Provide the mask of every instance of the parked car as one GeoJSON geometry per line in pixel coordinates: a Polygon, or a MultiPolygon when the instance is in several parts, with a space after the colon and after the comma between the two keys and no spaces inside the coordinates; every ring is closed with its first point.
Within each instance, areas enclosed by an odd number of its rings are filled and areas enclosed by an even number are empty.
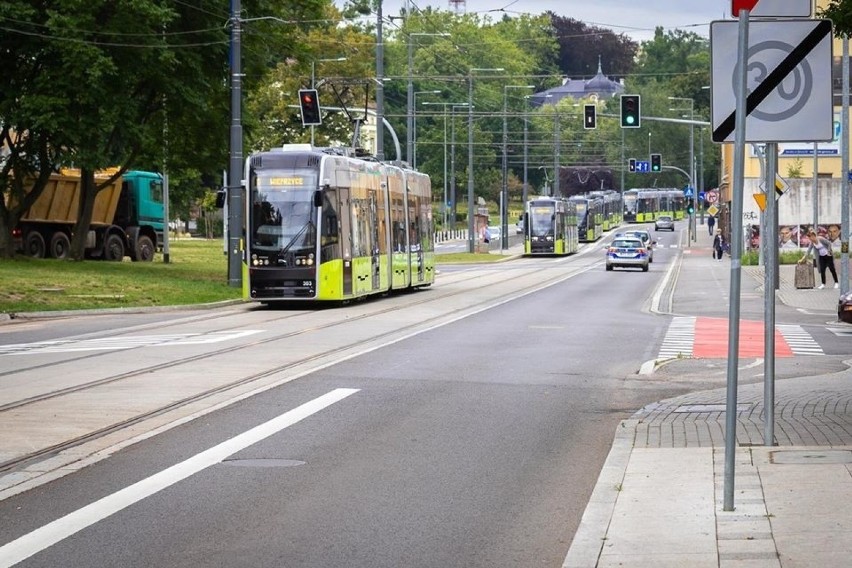
{"type": "Polygon", "coordinates": [[[665,215],[659,217],[655,222],[655,231],[659,231],[664,230],[675,231],[675,226],[674,219],[670,216],[665,215]]]}
{"type": "Polygon", "coordinates": [[[840,296],[838,303],[837,314],[839,321],[852,324],[852,291],[840,296]]]}
{"type": "Polygon", "coordinates": [[[639,267],[645,272],[649,271],[650,255],[650,251],[640,239],[635,237],[619,237],[614,239],[610,246],[606,248],[606,270],[610,271],[617,267],[639,267]]]}
{"type": "Polygon", "coordinates": [[[487,231],[490,236],[490,240],[495,241],[499,241],[501,238],[501,226],[488,226],[487,231]]]}

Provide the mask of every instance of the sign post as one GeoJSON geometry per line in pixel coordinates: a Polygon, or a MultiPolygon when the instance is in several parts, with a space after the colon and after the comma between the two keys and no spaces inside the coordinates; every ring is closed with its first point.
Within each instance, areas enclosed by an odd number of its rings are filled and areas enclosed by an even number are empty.
{"type": "MultiPolygon", "coordinates": [[[[734,142],[733,179],[731,209],[731,264],[728,344],[723,511],[734,511],[734,480],[737,431],[737,408],[739,327],[741,282],[741,261],[743,237],[742,217],[745,150],[746,142],[770,142],[775,159],[772,164],[767,163],[767,188],[772,184],[779,194],[776,175],[777,161],[777,142],[830,140],[833,136],[833,105],[830,80],[832,60],[832,23],[828,20],[795,20],[791,18],[811,17],[811,0],[732,0],[732,13],[739,22],[711,22],[711,40],[712,138],[714,142],[734,142]],[[730,61],[738,62],[732,71],[728,66],[730,61]],[[757,18],[753,25],[749,24],[750,17],[757,18]],[[782,18],[778,20],[764,20],[759,18],[782,18]],[[759,68],[761,73],[748,73],[759,68]]],[[[777,250],[774,246],[774,233],[777,229],[775,199],[766,199],[767,219],[762,241],[775,251],[765,261],[765,360],[764,385],[765,445],[774,445],[774,339],[775,279],[773,273],[777,250]]]]}

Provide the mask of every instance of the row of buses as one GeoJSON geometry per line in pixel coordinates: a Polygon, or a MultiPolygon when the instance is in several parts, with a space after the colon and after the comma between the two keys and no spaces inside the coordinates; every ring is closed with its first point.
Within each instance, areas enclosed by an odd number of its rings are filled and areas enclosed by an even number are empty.
{"type": "Polygon", "coordinates": [[[620,225],[623,220],[623,206],[620,192],[612,190],[602,190],[566,198],[558,197],[535,197],[526,204],[524,216],[525,255],[565,255],[577,252],[580,242],[592,242],[601,238],[605,232],[620,225]]]}

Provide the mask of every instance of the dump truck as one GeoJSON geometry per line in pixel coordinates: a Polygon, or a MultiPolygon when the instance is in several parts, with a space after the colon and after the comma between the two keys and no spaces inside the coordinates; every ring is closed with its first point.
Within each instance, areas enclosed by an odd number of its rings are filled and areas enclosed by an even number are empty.
{"type": "MultiPolygon", "coordinates": [[[[152,261],[157,250],[162,248],[164,227],[163,184],[161,174],[141,171],[129,171],[101,190],[96,197],[90,226],[86,237],[85,256],[89,259],[120,261],[126,256],[135,261],[152,261]]],[[[43,192],[23,216],[13,232],[18,252],[36,258],[50,257],[60,259],[67,258],[77,216],[82,183],[79,171],[65,170],[52,175],[43,192]]],[[[96,184],[100,184],[110,177],[108,172],[99,172],[96,176],[96,184]]]]}

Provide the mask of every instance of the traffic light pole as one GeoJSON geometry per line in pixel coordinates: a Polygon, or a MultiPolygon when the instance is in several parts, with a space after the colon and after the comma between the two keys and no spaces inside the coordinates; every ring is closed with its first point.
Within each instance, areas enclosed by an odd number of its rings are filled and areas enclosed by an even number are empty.
{"type": "Polygon", "coordinates": [[[690,242],[696,241],[696,236],[697,228],[695,224],[696,210],[696,192],[693,181],[689,173],[679,167],[666,165],[662,165],[660,169],[667,170],[674,170],[684,174],[688,181],[688,187],[692,187],[692,192],[693,212],[690,216],[689,225],[690,236],[688,240],[688,247],[690,242]]]}

